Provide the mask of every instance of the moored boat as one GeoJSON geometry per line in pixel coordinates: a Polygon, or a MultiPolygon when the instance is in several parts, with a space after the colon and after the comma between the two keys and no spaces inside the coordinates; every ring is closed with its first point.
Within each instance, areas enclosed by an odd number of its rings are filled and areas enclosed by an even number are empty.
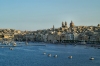
{"type": "Polygon", "coordinates": [[[71,59],[72,59],[72,56],[67,57],[71,59]]]}
{"type": "Polygon", "coordinates": [[[92,58],[91,56],[90,60],[94,60],[93,56],[92,58]]]}

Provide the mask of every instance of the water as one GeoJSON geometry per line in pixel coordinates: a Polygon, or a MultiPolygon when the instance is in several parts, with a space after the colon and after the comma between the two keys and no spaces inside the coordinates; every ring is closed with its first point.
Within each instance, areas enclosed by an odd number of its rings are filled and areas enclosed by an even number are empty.
{"type": "MultiPolygon", "coordinates": [[[[10,50],[9,47],[0,48],[0,66],[100,66],[100,49],[96,49],[92,47],[90,47],[87,49],[86,50],[86,46],[80,45],[75,46],[71,45],[62,45],[58,44],[60,45],[52,44],[48,44],[45,46],[25,46],[27,45],[20,47],[14,47],[14,50],[10,50]],[[89,60],[90,57],[94,57],[96,59],[92,60],[89,60]],[[73,58],[71,59],[68,58],[68,56],[73,56],[73,58]],[[50,57],[48,57],[48,53],[49,54],[53,55],[50,57]],[[56,58],[52,56],[57,55],[58,57],[56,58]],[[46,52],[46,54],[45,55],[42,53],[46,52]]],[[[32,44],[41,44],[39,43],[29,43],[32,44]]]]}

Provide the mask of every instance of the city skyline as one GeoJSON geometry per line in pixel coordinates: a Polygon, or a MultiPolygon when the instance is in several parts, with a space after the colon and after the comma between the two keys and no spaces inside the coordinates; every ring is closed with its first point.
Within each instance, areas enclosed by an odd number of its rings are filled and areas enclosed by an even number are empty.
{"type": "Polygon", "coordinates": [[[100,24],[100,3],[99,5],[100,0],[80,0],[82,1],[78,0],[49,0],[51,1],[47,0],[8,0],[10,1],[6,0],[0,0],[0,28],[10,28],[24,30],[32,30],[45,29],[52,28],[54,24],[55,28],[61,27],[61,23],[66,21],[68,25],[68,27],[71,21],[72,20],[76,26],[84,25],[85,26],[89,26],[94,25],[92,26],[97,26],[97,24],[100,24]]]}

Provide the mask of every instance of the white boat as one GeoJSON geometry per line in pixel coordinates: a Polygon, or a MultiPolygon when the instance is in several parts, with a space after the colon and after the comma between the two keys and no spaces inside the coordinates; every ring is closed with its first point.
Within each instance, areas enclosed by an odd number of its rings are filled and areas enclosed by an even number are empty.
{"type": "Polygon", "coordinates": [[[51,57],[51,54],[48,54],[49,57],[51,57]]]}
{"type": "Polygon", "coordinates": [[[13,48],[11,47],[8,49],[13,50],[13,48]]]}
{"type": "Polygon", "coordinates": [[[14,41],[13,46],[16,46],[16,43],[14,41]]]}
{"type": "Polygon", "coordinates": [[[44,52],[43,54],[45,55],[47,53],[44,52]]]}
{"type": "Polygon", "coordinates": [[[26,45],[28,45],[28,42],[25,42],[26,45]]]}
{"type": "Polygon", "coordinates": [[[71,59],[72,59],[72,56],[67,57],[71,59]]]}
{"type": "Polygon", "coordinates": [[[54,55],[54,57],[57,57],[57,55],[54,55]]]}
{"type": "Polygon", "coordinates": [[[92,58],[91,56],[90,60],[94,60],[93,56],[92,58]]]}

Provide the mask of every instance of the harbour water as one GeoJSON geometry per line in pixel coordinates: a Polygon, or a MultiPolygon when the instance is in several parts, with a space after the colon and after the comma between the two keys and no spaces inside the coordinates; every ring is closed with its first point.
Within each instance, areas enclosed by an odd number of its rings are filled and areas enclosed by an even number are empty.
{"type": "MultiPolygon", "coordinates": [[[[54,44],[46,44],[46,46],[29,46],[25,45],[20,47],[13,47],[13,50],[10,50],[9,47],[4,47],[2,48],[1,46],[0,51],[0,66],[100,66],[100,49],[99,49],[92,47],[88,47],[87,49],[85,45],[75,45],[77,46],[72,45],[68,45],[54,44]],[[94,57],[94,60],[90,60],[89,61],[90,57],[94,57]],[[72,58],[70,59],[67,57],[72,56],[72,58]],[[49,58],[48,54],[52,54],[51,55],[49,58]],[[57,55],[57,57],[54,57],[54,55],[57,55]],[[45,55],[44,53],[45,51],[45,55]]],[[[42,44],[40,43],[29,43],[32,44],[42,44]]]]}

